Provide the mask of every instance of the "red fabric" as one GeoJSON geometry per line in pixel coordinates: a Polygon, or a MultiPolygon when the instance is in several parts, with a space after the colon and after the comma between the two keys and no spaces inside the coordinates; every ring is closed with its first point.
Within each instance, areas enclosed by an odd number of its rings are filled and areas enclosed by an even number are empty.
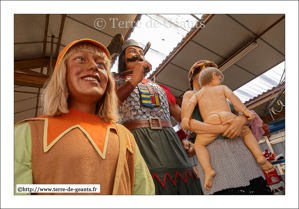
{"type": "Polygon", "coordinates": [[[270,131],[270,130],[269,126],[263,123],[263,126],[262,127],[265,132],[263,135],[263,136],[267,136],[267,137],[269,140],[271,136],[270,131]]]}
{"type": "Polygon", "coordinates": [[[255,119],[251,122],[251,129],[252,133],[256,139],[257,141],[258,142],[261,138],[265,132],[262,127],[263,126],[263,122],[259,116],[257,115],[255,111],[251,110],[251,112],[255,115],[255,119]]]}
{"type": "Polygon", "coordinates": [[[166,178],[168,176],[174,185],[175,187],[178,174],[181,178],[182,178],[185,183],[187,183],[187,174],[189,174],[190,178],[191,176],[192,181],[194,181],[193,177],[194,173],[192,169],[190,173],[189,173],[190,172],[186,170],[185,173],[185,178],[181,176],[182,175],[178,172],[176,172],[175,178],[174,182],[173,180],[169,174],[167,172],[165,175],[163,183],[162,182],[156,174],[153,175],[153,180],[155,176],[164,188],[165,184],[166,178]]]}
{"type": "Polygon", "coordinates": [[[172,103],[176,105],[177,103],[176,99],[172,94],[170,90],[165,86],[160,84],[157,85],[159,85],[163,88],[167,96],[168,101],[171,106],[172,104],[172,103]]]}
{"type": "Polygon", "coordinates": [[[271,153],[270,151],[270,154],[267,148],[263,153],[263,156],[269,161],[275,160],[276,157],[276,153],[271,153]]]}
{"type": "Polygon", "coordinates": [[[271,185],[279,183],[281,181],[279,176],[276,170],[273,171],[269,173],[266,173],[263,171],[265,177],[267,181],[268,185],[271,185]]]}
{"type": "Polygon", "coordinates": [[[180,130],[176,132],[181,141],[186,138],[187,138],[188,135],[181,129],[180,130]]]}
{"type": "Polygon", "coordinates": [[[143,78],[142,83],[145,84],[149,81],[151,80],[148,79],[144,79],[143,78]]]}

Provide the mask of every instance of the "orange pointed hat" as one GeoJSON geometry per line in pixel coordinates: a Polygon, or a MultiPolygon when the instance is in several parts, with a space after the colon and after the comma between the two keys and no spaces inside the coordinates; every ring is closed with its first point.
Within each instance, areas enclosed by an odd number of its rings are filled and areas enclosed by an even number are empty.
{"type": "Polygon", "coordinates": [[[212,67],[218,68],[217,64],[215,64],[215,63],[208,60],[202,60],[198,61],[194,64],[193,65],[190,69],[189,71],[189,75],[188,76],[190,82],[190,80],[192,75],[195,69],[201,66],[206,65],[208,64],[214,66],[212,67]]]}
{"type": "Polygon", "coordinates": [[[88,42],[102,49],[103,51],[107,56],[110,61],[111,59],[110,54],[107,48],[102,44],[94,40],[85,38],[86,39],[82,39],[74,41],[68,44],[60,53],[57,59],[56,64],[54,69],[54,73],[56,69],[60,63],[62,59],[71,47],[75,45],[76,44],[83,42],[88,42]]]}

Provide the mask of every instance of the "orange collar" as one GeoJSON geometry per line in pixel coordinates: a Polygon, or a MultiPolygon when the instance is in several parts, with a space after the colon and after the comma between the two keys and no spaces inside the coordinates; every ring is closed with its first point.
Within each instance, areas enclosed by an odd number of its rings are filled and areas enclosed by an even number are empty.
{"type": "Polygon", "coordinates": [[[115,126],[113,123],[109,123],[104,120],[98,116],[89,114],[84,112],[73,109],[69,109],[69,113],[58,116],[53,117],[44,115],[36,118],[48,118],[48,133],[47,146],[57,138],[60,134],[64,132],[68,129],[75,126],[75,125],[79,125],[89,134],[92,139],[100,139],[95,141],[101,141],[105,139],[106,131],[102,131],[107,129],[109,126],[115,128],[115,126]]]}
{"type": "Polygon", "coordinates": [[[108,141],[109,137],[110,129],[116,129],[115,123],[109,123],[104,120],[98,116],[89,114],[84,112],[72,109],[69,109],[69,113],[53,117],[45,115],[36,118],[47,119],[47,124],[45,124],[45,128],[47,128],[47,134],[46,139],[44,136],[44,148],[46,152],[62,137],[71,130],[75,128],[79,128],[83,132],[93,145],[103,159],[105,159],[105,154],[108,141]]]}
{"type": "MultiPolygon", "coordinates": [[[[98,153],[105,160],[106,151],[110,133],[110,129],[114,129],[119,137],[119,134],[115,124],[107,122],[98,116],[89,114],[84,112],[72,109],[69,109],[69,113],[53,117],[45,115],[39,117],[27,119],[21,121],[15,124],[15,126],[22,123],[26,121],[35,121],[40,120],[44,121],[43,142],[43,146],[44,152],[49,151],[54,144],[61,138],[70,131],[75,128],[78,128],[84,133],[98,153]]],[[[127,148],[129,152],[133,153],[133,151],[129,136],[127,133],[127,148]]]]}

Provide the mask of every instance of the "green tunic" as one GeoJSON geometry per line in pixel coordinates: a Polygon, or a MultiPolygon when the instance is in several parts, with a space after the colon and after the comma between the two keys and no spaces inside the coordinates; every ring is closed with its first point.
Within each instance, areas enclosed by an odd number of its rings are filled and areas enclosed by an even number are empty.
{"type": "Polygon", "coordinates": [[[168,195],[189,195],[187,194],[196,195],[203,194],[200,184],[193,170],[193,168],[181,142],[173,128],[164,128],[161,130],[152,130],[149,128],[139,128],[131,130],[131,131],[134,136],[140,150],[153,178],[155,185],[156,194],[168,195]]]}

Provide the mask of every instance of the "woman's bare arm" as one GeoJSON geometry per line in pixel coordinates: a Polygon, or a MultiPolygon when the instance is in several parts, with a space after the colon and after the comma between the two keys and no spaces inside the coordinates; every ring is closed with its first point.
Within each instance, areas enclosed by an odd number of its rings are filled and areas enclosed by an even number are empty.
{"type": "Polygon", "coordinates": [[[226,97],[227,98],[228,98],[233,105],[240,110],[243,114],[247,116],[250,121],[254,120],[255,117],[253,113],[249,110],[246,107],[242,102],[233,92],[233,91],[226,86],[224,85],[222,85],[224,89],[224,93],[226,97]]]}
{"type": "Polygon", "coordinates": [[[191,98],[191,97],[196,93],[192,91],[189,91],[185,92],[185,93],[183,97],[181,108],[181,118],[184,118],[187,105],[188,105],[189,101],[191,98]]]}
{"type": "Polygon", "coordinates": [[[173,117],[176,121],[180,123],[181,121],[181,111],[180,107],[176,104],[169,104],[170,115],[173,116],[173,117]]]}

